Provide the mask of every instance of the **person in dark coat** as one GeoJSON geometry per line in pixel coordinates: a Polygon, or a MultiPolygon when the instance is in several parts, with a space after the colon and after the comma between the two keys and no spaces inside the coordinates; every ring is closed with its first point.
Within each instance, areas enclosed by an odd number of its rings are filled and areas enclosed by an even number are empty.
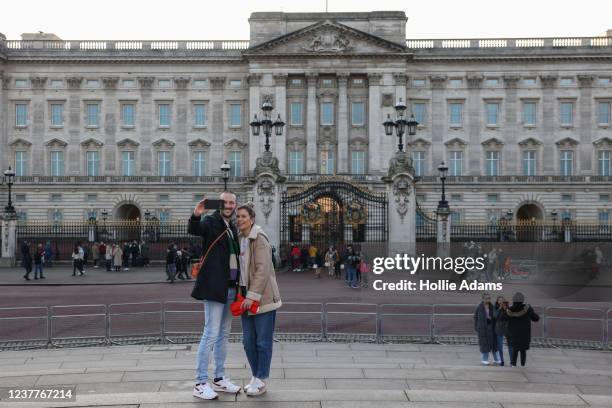
{"type": "Polygon", "coordinates": [[[236,209],[236,195],[230,192],[223,192],[220,197],[223,202],[223,209],[202,217],[205,210],[205,197],[197,204],[189,220],[188,233],[202,238],[202,248],[205,258],[198,274],[191,296],[204,302],[205,315],[204,330],[198,349],[197,358],[196,384],[192,395],[202,399],[214,399],[218,397],[217,392],[238,393],[241,387],[232,383],[225,375],[224,368],[232,316],[229,305],[235,301],[239,279],[239,264],[238,257],[240,250],[237,230],[231,219],[236,209]],[[214,352],[215,369],[213,381],[209,382],[208,369],[210,358],[214,352]]]}
{"type": "Polygon", "coordinates": [[[501,366],[505,366],[503,351],[504,337],[507,341],[508,345],[508,354],[511,360],[512,356],[512,348],[508,339],[508,321],[502,318],[502,314],[504,314],[508,307],[508,303],[503,296],[498,296],[496,300],[495,307],[495,332],[499,354],[501,362],[501,366]]]}
{"type": "Polygon", "coordinates": [[[29,275],[31,273],[32,269],[32,257],[30,251],[30,245],[27,241],[23,241],[23,243],[20,250],[21,252],[22,265],[24,268],[26,272],[24,276],[25,281],[26,280],[30,280],[29,275]]]}
{"type": "Polygon", "coordinates": [[[35,271],[34,279],[45,279],[45,276],[43,274],[43,266],[44,250],[42,244],[39,244],[37,248],[34,251],[34,257],[33,255],[35,268],[34,273],[35,271]]]}
{"type": "Polygon", "coordinates": [[[483,365],[489,365],[489,352],[493,355],[495,365],[501,363],[499,356],[497,345],[497,340],[495,334],[495,314],[494,307],[491,302],[491,297],[488,293],[484,293],[482,297],[482,302],[476,307],[473,318],[474,318],[474,329],[478,336],[479,347],[482,357],[481,361],[483,365]]]}
{"type": "Polygon", "coordinates": [[[508,321],[508,336],[509,342],[512,348],[511,365],[516,366],[517,359],[519,352],[521,357],[521,366],[525,366],[526,360],[526,351],[530,348],[531,336],[531,322],[535,322],[539,321],[539,317],[530,305],[524,303],[524,295],[518,291],[513,297],[513,304],[502,314],[502,318],[508,321]]]}

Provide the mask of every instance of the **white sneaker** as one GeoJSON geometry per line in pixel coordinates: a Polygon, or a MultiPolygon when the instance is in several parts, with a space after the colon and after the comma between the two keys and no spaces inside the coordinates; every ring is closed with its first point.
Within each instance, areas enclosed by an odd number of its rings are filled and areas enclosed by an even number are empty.
{"type": "Polygon", "coordinates": [[[488,366],[489,365],[489,361],[482,360],[481,362],[483,365],[487,365],[488,366]]]}
{"type": "Polygon", "coordinates": [[[264,394],[266,391],[266,384],[258,378],[254,378],[251,385],[249,387],[246,391],[246,395],[249,396],[258,396],[264,394]]]}
{"type": "Polygon", "coordinates": [[[251,378],[250,382],[246,385],[244,386],[244,390],[247,391],[248,391],[249,388],[252,387],[255,380],[255,377],[251,377],[251,378]]]}
{"type": "Polygon", "coordinates": [[[241,387],[237,385],[232,383],[228,377],[223,377],[222,379],[216,382],[212,381],[212,390],[219,392],[223,392],[235,394],[241,391],[241,387]]]}
{"type": "Polygon", "coordinates": [[[206,400],[213,400],[218,398],[218,394],[212,389],[209,383],[204,383],[206,384],[199,384],[194,387],[193,394],[191,394],[195,397],[206,400]]]}

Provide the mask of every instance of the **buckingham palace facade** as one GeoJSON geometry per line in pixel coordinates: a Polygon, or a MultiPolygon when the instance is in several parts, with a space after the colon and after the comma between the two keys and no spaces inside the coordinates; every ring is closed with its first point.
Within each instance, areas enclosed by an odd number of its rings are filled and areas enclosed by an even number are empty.
{"type": "MultiPolygon", "coordinates": [[[[405,39],[406,13],[402,12],[334,13],[265,13],[250,15],[250,40],[240,41],[68,41],[46,33],[24,35],[22,41],[0,37],[0,169],[14,168],[13,200],[20,220],[83,220],[107,211],[113,219],[137,219],[149,211],[161,220],[186,218],[203,194],[218,194],[224,186],[220,168],[226,160],[231,169],[228,188],[237,192],[240,200],[249,200],[250,180],[266,139],[252,134],[249,124],[264,102],[269,100],[286,125],[282,136],[272,136],[270,143],[289,192],[321,179],[343,179],[373,192],[384,190],[382,179],[398,146],[395,136],[386,136],[382,124],[400,100],[419,123],[416,134],[405,141],[407,151],[412,155],[419,207],[426,211],[436,208],[441,191],[437,168],[443,160],[448,166],[447,193],[455,222],[486,221],[510,214],[518,219],[548,220],[553,212],[573,220],[607,224],[612,206],[612,30],[593,38],[464,39],[441,40],[405,39]]],[[[0,191],[0,203],[7,201],[6,185],[0,191]]]]}

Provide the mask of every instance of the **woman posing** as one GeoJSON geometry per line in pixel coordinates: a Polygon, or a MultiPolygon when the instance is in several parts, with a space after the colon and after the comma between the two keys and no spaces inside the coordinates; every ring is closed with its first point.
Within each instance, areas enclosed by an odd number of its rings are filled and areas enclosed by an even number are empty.
{"type": "Polygon", "coordinates": [[[247,310],[242,315],[243,341],[244,348],[252,371],[252,377],[250,383],[245,387],[246,395],[251,396],[257,396],[266,392],[266,386],[265,382],[269,377],[272,353],[276,311],[282,304],[273,266],[271,246],[267,236],[259,226],[255,224],[255,213],[251,206],[244,205],[237,208],[236,217],[240,238],[240,292],[246,297],[242,304],[242,309],[247,310]]]}

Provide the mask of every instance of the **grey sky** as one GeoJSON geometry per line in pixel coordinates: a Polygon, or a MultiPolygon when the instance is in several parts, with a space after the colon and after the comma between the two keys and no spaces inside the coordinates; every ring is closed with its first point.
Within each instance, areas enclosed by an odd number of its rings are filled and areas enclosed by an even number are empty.
{"type": "MultiPolygon", "coordinates": [[[[31,0],[24,2],[4,0],[0,10],[0,31],[10,39],[20,39],[20,33],[42,31],[54,33],[64,39],[97,39],[101,40],[132,39],[249,39],[248,16],[255,11],[315,12],[325,10],[325,0],[236,0],[214,1],[175,0],[160,2],[150,2],[130,0],[108,0],[87,2],[71,0],[31,0]]],[[[532,0],[495,1],[487,0],[423,0],[419,1],[393,0],[329,0],[329,11],[404,10],[408,17],[407,38],[470,38],[495,37],[596,36],[612,28],[612,1],[590,0],[569,3],[532,0]]]]}

